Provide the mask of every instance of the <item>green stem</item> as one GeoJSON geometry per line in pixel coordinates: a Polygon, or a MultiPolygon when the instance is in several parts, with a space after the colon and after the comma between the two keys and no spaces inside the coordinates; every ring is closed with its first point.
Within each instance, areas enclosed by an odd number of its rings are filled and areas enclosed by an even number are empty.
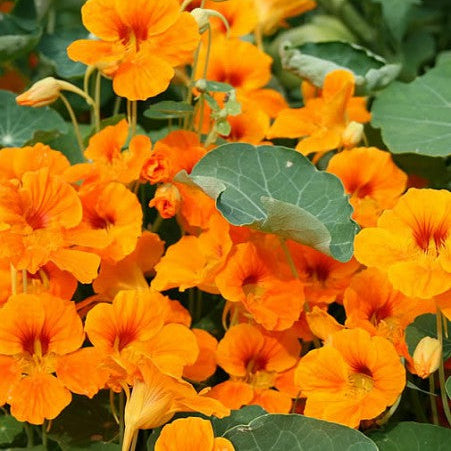
{"type": "Polygon", "coordinates": [[[125,395],[123,389],[119,394],[119,435],[120,443],[124,442],[123,441],[125,428],[125,421],[124,417],[125,411],[125,395]]]}
{"type": "Polygon", "coordinates": [[[419,396],[419,392],[416,390],[409,390],[410,398],[418,421],[424,423],[428,423],[428,419],[424,411],[422,403],[420,401],[419,396]]]}
{"type": "Polygon", "coordinates": [[[34,433],[32,425],[28,424],[30,423],[25,422],[24,425],[25,432],[27,437],[27,448],[32,448],[34,445],[34,433]]]}
{"type": "Polygon", "coordinates": [[[157,215],[152,225],[151,230],[154,233],[156,233],[159,229],[163,221],[163,219],[160,214],[157,214],[157,215]]]}
{"type": "Polygon", "coordinates": [[[44,450],[47,450],[48,448],[48,440],[46,427],[47,427],[45,420],[44,423],[42,425],[42,443],[44,450]]]}
{"type": "Polygon", "coordinates": [[[194,288],[191,288],[188,290],[189,294],[188,305],[188,309],[191,315],[193,322],[195,322],[195,297],[194,288]]]}
{"type": "Polygon", "coordinates": [[[101,74],[100,70],[96,73],[95,93],[94,102],[95,100],[94,111],[95,128],[96,132],[100,132],[100,112],[101,90],[101,74]]]}
{"type": "Polygon", "coordinates": [[[67,110],[71,120],[79,148],[82,153],[84,152],[84,146],[78,123],[76,116],[69,102],[65,96],[60,92],[60,95],[59,95],[67,110]]]}
{"type": "MultiPolygon", "coordinates": [[[[445,375],[443,356],[440,359],[439,372],[439,378],[441,398],[445,415],[449,425],[451,425],[451,414],[448,401],[445,384],[446,384],[445,375]]],[[[438,308],[436,313],[437,323],[437,336],[440,344],[440,348],[443,349],[443,328],[442,313],[438,308]]]]}
{"type": "Polygon", "coordinates": [[[122,97],[118,96],[117,96],[115,100],[114,106],[113,109],[113,116],[115,116],[119,114],[120,109],[121,105],[122,97]]]}
{"type": "Polygon", "coordinates": [[[429,395],[431,407],[431,409],[433,424],[438,425],[439,425],[438,414],[437,406],[436,401],[436,397],[434,396],[435,392],[435,385],[434,374],[429,375],[429,390],[431,394],[429,395]]]}

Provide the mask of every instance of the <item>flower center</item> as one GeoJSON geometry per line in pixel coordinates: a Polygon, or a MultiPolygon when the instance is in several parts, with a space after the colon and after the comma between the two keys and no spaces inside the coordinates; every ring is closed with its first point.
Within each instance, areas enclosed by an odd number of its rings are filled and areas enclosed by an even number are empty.
{"type": "Polygon", "coordinates": [[[354,395],[359,396],[364,396],[373,389],[374,385],[374,381],[371,373],[367,374],[367,372],[358,372],[348,375],[348,381],[354,395]]]}
{"type": "Polygon", "coordinates": [[[438,226],[433,224],[425,219],[422,221],[417,221],[416,226],[413,231],[413,236],[417,245],[423,252],[437,257],[444,246],[448,235],[448,230],[443,220],[438,226]]]}

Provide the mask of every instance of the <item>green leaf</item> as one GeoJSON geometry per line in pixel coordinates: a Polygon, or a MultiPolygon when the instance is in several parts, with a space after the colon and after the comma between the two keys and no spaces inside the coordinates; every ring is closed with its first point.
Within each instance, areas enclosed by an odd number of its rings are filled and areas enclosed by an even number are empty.
{"type": "Polygon", "coordinates": [[[13,93],[6,91],[0,91],[0,147],[18,147],[22,146],[33,139],[37,132],[50,132],[56,135],[68,132],[68,126],[60,115],[55,111],[48,107],[36,108],[20,106],[16,104],[15,97],[13,93]]]}
{"type": "Polygon", "coordinates": [[[227,431],[223,436],[231,441],[237,450],[255,451],[284,450],[308,451],[315,450],[340,451],[378,451],[377,447],[370,439],[360,432],[342,425],[327,422],[294,414],[287,415],[275,414],[268,414],[256,418],[247,425],[239,425],[227,431]]]}
{"type": "Polygon", "coordinates": [[[204,90],[211,92],[224,92],[226,93],[231,91],[235,89],[229,84],[221,82],[213,81],[206,81],[205,85],[206,89],[204,90]]]}
{"type": "Polygon", "coordinates": [[[45,34],[42,38],[39,44],[38,49],[53,65],[57,75],[63,78],[67,78],[82,77],[86,70],[86,65],[70,60],[67,55],[67,47],[74,41],[78,39],[87,38],[86,32],[85,30],[75,31],[77,32],[71,31],[59,34],[45,34]]]}
{"type": "MultiPolygon", "coordinates": [[[[414,322],[407,326],[405,334],[406,340],[410,356],[411,354],[412,356],[420,340],[427,336],[434,338],[437,338],[436,325],[436,318],[435,314],[424,314],[417,317],[414,322]]],[[[451,337],[447,338],[444,335],[443,340],[443,359],[446,360],[451,357],[451,337]]],[[[448,321],[448,330],[451,330],[451,322],[448,321]]],[[[443,319],[447,322],[446,318],[443,319]]]]}
{"type": "Polygon", "coordinates": [[[36,26],[31,22],[17,18],[12,15],[7,15],[0,13],[0,61],[3,63],[17,58],[33,49],[39,41],[42,32],[41,28],[36,26]]]}
{"type": "Polygon", "coordinates": [[[203,189],[208,195],[216,200],[216,206],[230,223],[237,225],[247,225],[262,231],[276,234],[308,245],[341,261],[348,261],[353,255],[353,239],[359,227],[350,219],[352,210],[339,179],[331,174],[317,170],[306,157],[292,149],[276,146],[254,146],[242,143],[230,143],[216,148],[203,157],[194,168],[190,176],[179,174],[179,180],[192,181],[203,189]]]}
{"type": "Polygon", "coordinates": [[[329,72],[340,69],[347,69],[354,73],[356,89],[359,94],[368,93],[386,86],[398,76],[401,66],[397,64],[389,64],[381,57],[372,53],[368,50],[355,44],[343,42],[326,42],[308,43],[298,47],[294,47],[287,41],[281,46],[281,57],[283,67],[301,77],[307,79],[319,88],[323,86],[325,77],[329,72]]]}
{"type": "Polygon", "coordinates": [[[445,388],[448,396],[451,400],[451,377],[448,377],[448,378],[445,384],[445,388]]]}
{"type": "Polygon", "coordinates": [[[372,110],[372,125],[381,129],[383,139],[390,151],[394,153],[414,153],[436,157],[444,157],[451,154],[451,62],[444,62],[409,84],[396,82],[381,92],[375,101],[372,110]]]}
{"type": "Polygon", "coordinates": [[[193,106],[185,102],[169,101],[162,101],[152,105],[144,112],[144,116],[153,119],[159,119],[164,120],[168,119],[184,117],[193,112],[193,106]]]}
{"type": "Polygon", "coordinates": [[[449,446],[451,442],[451,430],[449,429],[429,424],[410,422],[402,422],[385,431],[379,431],[369,434],[370,438],[376,443],[380,451],[444,451],[449,450],[449,446]]]}
{"type": "Polygon", "coordinates": [[[404,34],[408,22],[407,19],[408,14],[413,6],[421,3],[421,0],[371,0],[375,3],[381,3],[383,18],[393,36],[399,42],[400,42],[404,34]]]}
{"type": "MultiPolygon", "coordinates": [[[[118,431],[118,427],[107,406],[107,393],[101,392],[92,399],[81,396],[74,396],[71,403],[54,421],[50,433],[48,434],[50,439],[56,441],[63,451],[72,451],[77,448],[82,449],[100,449],[100,445],[99,441],[108,441],[114,438],[118,431]]],[[[101,449],[110,450],[102,445],[101,449]]]]}
{"type": "Polygon", "coordinates": [[[417,391],[433,396],[437,396],[435,394],[429,391],[424,390],[414,384],[410,381],[407,381],[406,386],[406,387],[414,390],[417,391]]]}
{"type": "Polygon", "coordinates": [[[9,415],[5,415],[0,417],[0,445],[7,444],[11,443],[16,437],[18,435],[23,431],[24,425],[13,417],[9,415]]]}
{"type": "Polygon", "coordinates": [[[238,410],[232,410],[229,416],[221,419],[213,418],[211,422],[216,436],[223,436],[226,432],[235,427],[239,425],[247,425],[253,420],[266,414],[267,413],[262,407],[255,405],[245,406],[238,410]]]}

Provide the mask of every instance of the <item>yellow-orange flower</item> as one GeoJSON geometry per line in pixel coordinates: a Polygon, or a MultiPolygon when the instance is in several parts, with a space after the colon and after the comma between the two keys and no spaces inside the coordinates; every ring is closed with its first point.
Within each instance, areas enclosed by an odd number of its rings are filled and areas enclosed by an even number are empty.
{"type": "Polygon", "coordinates": [[[410,297],[416,297],[427,299],[451,289],[451,193],[445,190],[419,189],[412,188],[406,194],[402,196],[392,210],[385,211],[378,220],[377,227],[364,229],[355,238],[355,255],[360,262],[370,267],[375,267],[386,273],[393,287],[410,297]]]}
{"type": "Polygon", "coordinates": [[[46,294],[39,295],[22,294],[12,296],[0,312],[0,363],[2,378],[0,385],[0,403],[8,402],[11,407],[11,413],[16,419],[34,424],[42,424],[45,419],[53,419],[71,402],[71,394],[59,377],[57,367],[59,359],[79,349],[83,342],[84,337],[82,323],[76,312],[75,305],[69,301],[46,294]],[[57,371],[57,376],[52,375],[57,371]]]}
{"type": "Polygon", "coordinates": [[[176,420],[169,424],[164,426],[155,444],[155,451],[170,451],[174,450],[181,451],[234,451],[235,449],[230,441],[222,437],[215,438],[212,426],[209,421],[195,417],[189,417],[176,420]]]}
{"type": "Polygon", "coordinates": [[[370,337],[369,333],[361,329],[339,331],[331,336],[324,347],[311,351],[301,359],[295,374],[295,381],[302,392],[302,397],[306,397],[305,415],[354,427],[358,427],[361,420],[372,419],[383,413],[387,406],[394,404],[405,386],[405,371],[393,346],[389,341],[381,337],[370,337]]]}
{"type": "Polygon", "coordinates": [[[321,97],[307,99],[304,107],[297,109],[285,109],[279,114],[267,135],[270,139],[279,137],[294,138],[303,138],[295,148],[305,155],[317,152],[316,159],[320,158],[326,152],[344,146],[343,134],[351,120],[363,123],[369,121],[370,115],[365,108],[364,99],[353,97],[354,89],[354,77],[352,73],[346,70],[336,70],[326,75],[321,97]]]}
{"type": "Polygon", "coordinates": [[[133,100],[144,100],[165,91],[174,75],[174,67],[191,62],[199,40],[198,25],[189,13],[181,13],[178,0],[137,0],[129,1],[89,0],[82,6],[82,18],[84,26],[99,40],[77,40],[68,47],[68,54],[71,59],[90,65],[96,65],[104,74],[113,78],[113,88],[117,95],[133,100]]]}

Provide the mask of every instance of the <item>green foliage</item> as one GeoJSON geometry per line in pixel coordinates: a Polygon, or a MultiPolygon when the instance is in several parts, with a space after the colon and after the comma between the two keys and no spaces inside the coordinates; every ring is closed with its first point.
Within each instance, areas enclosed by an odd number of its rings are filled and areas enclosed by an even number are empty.
{"type": "Polygon", "coordinates": [[[5,415],[0,417],[0,445],[9,444],[14,441],[15,438],[22,432],[24,427],[22,423],[18,422],[15,418],[9,415],[5,415]]]}
{"type": "Polygon", "coordinates": [[[384,431],[380,431],[370,434],[370,438],[376,443],[380,451],[410,451],[414,450],[419,451],[447,451],[451,442],[451,430],[449,429],[430,424],[417,423],[413,422],[402,422],[384,431]]]}
{"type": "Polygon", "coordinates": [[[152,105],[143,113],[145,117],[153,119],[157,119],[164,120],[178,118],[183,118],[192,113],[193,109],[192,105],[185,102],[167,101],[162,101],[152,105]]]}
{"type": "MultiPolygon", "coordinates": [[[[409,354],[412,355],[421,339],[427,336],[437,339],[436,318],[435,314],[424,314],[417,317],[414,322],[409,325],[406,329],[406,341],[408,346],[409,354]]],[[[443,359],[446,360],[451,357],[451,337],[449,338],[443,337],[443,359]]],[[[447,321],[448,330],[450,330],[451,322],[447,321]]]]}
{"type": "Polygon", "coordinates": [[[358,431],[344,426],[295,414],[288,415],[274,414],[267,414],[256,418],[246,425],[238,425],[226,431],[223,436],[231,441],[237,450],[248,451],[286,450],[308,451],[317,450],[340,451],[378,451],[377,446],[367,437],[358,431]]]}
{"type": "Polygon", "coordinates": [[[309,245],[341,261],[349,261],[353,252],[353,239],[359,227],[350,218],[352,210],[339,179],[329,173],[318,171],[306,157],[292,149],[275,146],[255,146],[240,143],[236,144],[226,144],[211,151],[196,165],[191,174],[190,179],[216,200],[217,207],[229,222],[235,225],[247,225],[262,231],[276,234],[309,245]]]}
{"type": "Polygon", "coordinates": [[[451,132],[451,63],[445,61],[411,83],[407,84],[396,82],[381,92],[374,102],[372,113],[372,125],[381,128],[383,139],[391,152],[396,153],[414,153],[436,157],[444,157],[451,154],[451,149],[449,139],[451,132]]]}
{"type": "Polygon", "coordinates": [[[48,107],[44,107],[36,109],[17,105],[15,99],[15,95],[6,91],[0,91],[0,147],[19,147],[24,145],[33,139],[38,132],[45,132],[56,138],[60,133],[67,133],[68,127],[62,117],[54,110],[48,107]]]}
{"type": "Polygon", "coordinates": [[[448,377],[447,382],[446,380],[445,388],[448,396],[451,400],[451,377],[448,377]]]}
{"type": "Polygon", "coordinates": [[[384,87],[397,77],[400,69],[399,64],[388,64],[383,58],[356,44],[336,41],[338,42],[328,42],[308,43],[298,47],[294,47],[289,43],[285,43],[282,47],[281,52],[282,64],[288,70],[303,78],[307,79],[319,88],[323,85],[325,76],[331,71],[339,69],[347,69],[353,72],[355,78],[356,88],[359,93],[368,93],[384,87]]]}

